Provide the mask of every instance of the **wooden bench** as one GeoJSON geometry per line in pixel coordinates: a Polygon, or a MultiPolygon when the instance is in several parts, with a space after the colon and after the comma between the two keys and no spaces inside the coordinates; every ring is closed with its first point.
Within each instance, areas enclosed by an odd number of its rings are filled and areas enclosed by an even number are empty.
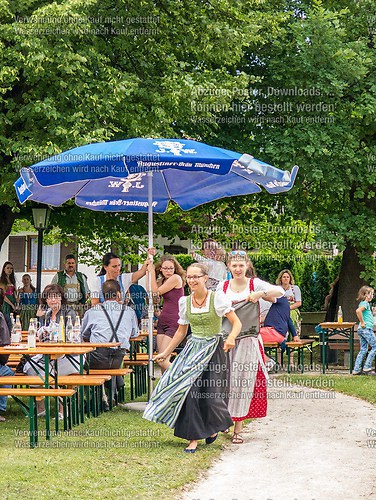
{"type": "MultiPolygon", "coordinates": [[[[92,414],[95,417],[99,416],[102,411],[103,413],[103,384],[106,382],[111,380],[111,375],[107,374],[97,375],[92,374],[88,375],[83,375],[73,374],[71,375],[58,377],[57,384],[71,388],[76,387],[82,387],[86,389],[86,415],[89,419],[92,414]]],[[[72,407],[71,418],[68,423],[69,429],[72,425],[77,425],[81,422],[84,422],[85,406],[85,402],[82,393],[81,395],[79,390],[76,395],[72,400],[72,407]]]]}
{"type": "MultiPolygon", "coordinates": [[[[102,397],[101,386],[107,381],[111,380],[111,375],[106,374],[98,375],[85,375],[74,374],[66,376],[59,376],[57,382],[57,386],[74,387],[87,387],[86,398],[86,414],[89,418],[92,410],[93,416],[98,416],[100,413],[102,397]]],[[[64,423],[64,430],[70,429],[74,425],[78,425],[81,416],[81,422],[84,422],[85,406],[83,395],[75,394],[72,400],[72,412],[68,412],[68,421],[64,423]]],[[[31,386],[36,385],[43,386],[44,382],[40,376],[28,376],[24,374],[17,374],[14,376],[4,377],[0,377],[0,384],[21,386],[26,385],[31,386]]],[[[52,377],[49,385],[53,387],[56,382],[52,377]]]]}
{"type": "MultiPolygon", "coordinates": [[[[99,376],[106,375],[110,375],[111,377],[109,381],[109,391],[111,395],[112,395],[112,377],[120,376],[121,377],[130,374],[132,375],[134,373],[132,369],[128,368],[120,368],[116,369],[90,369],[89,374],[99,376]]],[[[125,396],[123,387],[115,394],[115,398],[116,404],[121,403],[125,401],[125,396]]],[[[113,405],[112,396],[109,399],[109,407],[112,411],[113,405]]],[[[132,386],[132,378],[131,380],[131,388],[132,386]]]]}
{"type": "Polygon", "coordinates": [[[11,368],[16,368],[19,363],[21,359],[22,355],[18,354],[11,354],[9,357],[7,363],[5,364],[11,368]]]}
{"type": "Polygon", "coordinates": [[[290,341],[286,342],[286,347],[288,359],[288,373],[290,373],[290,353],[297,351],[298,353],[298,369],[300,366],[300,372],[303,373],[304,371],[304,350],[306,349],[310,351],[310,366],[312,370],[313,364],[313,355],[312,344],[314,343],[314,339],[301,339],[298,341],[290,341]]]}
{"type": "MultiPolygon", "coordinates": [[[[30,448],[34,448],[38,441],[38,423],[36,399],[46,397],[53,397],[57,398],[62,397],[64,400],[74,395],[75,391],[72,389],[59,389],[31,388],[24,389],[11,387],[13,388],[0,388],[0,396],[11,396],[20,405],[24,412],[29,418],[30,448]],[[18,398],[25,397],[29,398],[29,404],[28,406],[18,398]]],[[[49,418],[46,418],[46,439],[50,439],[49,418]]]]}
{"type": "Polygon", "coordinates": [[[132,400],[141,395],[147,393],[148,366],[148,362],[147,358],[144,360],[134,360],[124,359],[123,365],[127,367],[135,369],[131,370],[130,383],[130,399],[132,400]]]}
{"type": "Polygon", "coordinates": [[[274,356],[274,360],[276,364],[277,367],[278,365],[278,350],[280,346],[281,345],[277,342],[265,342],[263,343],[265,352],[269,355],[269,354],[274,356]]]}
{"type": "MultiPolygon", "coordinates": [[[[100,375],[101,376],[109,375],[110,376],[124,376],[133,372],[133,370],[124,368],[120,368],[118,369],[90,369],[89,376],[95,375],[96,376],[100,375]]],[[[71,374],[70,377],[72,376],[71,374]]]]}

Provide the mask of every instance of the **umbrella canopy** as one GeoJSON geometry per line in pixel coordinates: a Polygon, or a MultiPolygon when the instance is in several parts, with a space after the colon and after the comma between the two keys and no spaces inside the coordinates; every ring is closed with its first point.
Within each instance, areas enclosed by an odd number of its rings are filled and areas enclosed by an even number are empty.
{"type": "Polygon", "coordinates": [[[180,170],[186,170],[205,171],[218,174],[226,174],[230,169],[234,161],[239,159],[242,155],[236,152],[214,147],[194,140],[171,139],[134,138],[125,140],[90,144],[78,147],[56,155],[33,165],[31,169],[39,183],[44,186],[55,185],[62,183],[96,179],[110,176],[119,177],[133,173],[143,172],[150,169],[162,170],[172,168],[180,170]]]}
{"type": "MultiPolygon", "coordinates": [[[[184,211],[208,202],[226,197],[256,193],[260,191],[262,185],[270,194],[289,190],[293,186],[299,167],[293,167],[291,174],[260,161],[247,154],[241,154],[194,141],[177,139],[130,139],[128,140],[86,145],[60,154],[21,170],[21,176],[14,184],[20,203],[30,200],[54,206],[58,206],[75,196],[76,205],[93,210],[118,212],[123,211],[148,212],[148,224],[149,246],[153,246],[153,212],[162,213],[166,211],[169,201],[174,200],[184,211]]],[[[149,396],[151,392],[153,367],[152,357],[153,335],[153,306],[150,298],[149,306],[149,396]]]]}
{"type": "MultiPolygon", "coordinates": [[[[210,172],[193,169],[184,171],[171,168],[158,169],[154,167],[145,167],[153,177],[152,200],[152,212],[161,213],[166,211],[169,201],[173,200],[184,210],[188,210],[208,202],[227,197],[252,194],[261,191],[260,185],[273,194],[291,189],[297,176],[298,167],[293,167],[291,174],[259,161],[248,155],[238,155],[240,160],[233,160],[230,172],[223,175],[214,175],[210,172]]],[[[76,205],[93,210],[117,212],[121,211],[148,212],[148,185],[145,171],[132,174],[126,170],[119,176],[106,176],[87,179],[86,164],[81,168],[84,179],[77,180],[79,173],[77,166],[70,167],[68,179],[75,175],[76,180],[67,181],[61,172],[56,175],[50,175],[50,184],[46,185],[47,175],[41,170],[40,164],[21,171],[21,177],[16,181],[15,186],[21,204],[29,199],[41,203],[58,206],[75,196],[76,205]]],[[[61,166],[61,171],[69,167],[61,166]]],[[[96,168],[92,164],[91,169],[96,168]]]]}

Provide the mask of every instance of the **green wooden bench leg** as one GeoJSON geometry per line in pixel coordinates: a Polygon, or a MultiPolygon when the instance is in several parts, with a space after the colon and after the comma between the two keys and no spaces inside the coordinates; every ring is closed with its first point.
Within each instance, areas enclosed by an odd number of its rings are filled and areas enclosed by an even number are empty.
{"type": "Polygon", "coordinates": [[[301,373],[304,373],[304,346],[303,348],[299,348],[300,351],[301,349],[301,355],[300,353],[299,358],[301,358],[301,373]]]}
{"type": "Polygon", "coordinates": [[[68,401],[66,397],[64,397],[62,398],[63,410],[63,425],[64,431],[67,431],[69,427],[70,428],[68,420],[70,413],[69,411],[68,413],[68,401]]]}
{"type": "Polygon", "coordinates": [[[130,375],[130,399],[131,401],[134,400],[134,382],[135,372],[135,368],[134,368],[130,375]]]}
{"type": "Polygon", "coordinates": [[[57,397],[55,397],[55,430],[58,435],[59,432],[59,398],[57,397]]]}
{"type": "Polygon", "coordinates": [[[102,413],[102,386],[97,386],[93,389],[95,390],[95,395],[97,404],[97,408],[98,416],[102,413]]]}
{"type": "Polygon", "coordinates": [[[79,403],[80,415],[80,419],[81,423],[84,423],[85,418],[84,403],[84,388],[85,387],[81,386],[79,388],[79,403]]]}
{"type": "Polygon", "coordinates": [[[77,392],[74,392],[76,393],[72,396],[71,403],[71,416],[72,426],[78,425],[77,424],[76,417],[77,419],[76,412],[76,402],[77,392]]]}
{"type": "Polygon", "coordinates": [[[87,418],[90,418],[91,416],[91,400],[90,387],[86,387],[85,389],[86,395],[86,414],[87,418]]]}
{"type": "Polygon", "coordinates": [[[124,384],[120,389],[118,395],[118,403],[124,403],[125,399],[125,391],[124,386],[125,388],[124,384]]]}
{"type": "Polygon", "coordinates": [[[321,340],[320,344],[321,350],[321,358],[323,374],[325,374],[326,360],[326,334],[324,330],[323,330],[320,335],[321,335],[321,340]]]}
{"type": "Polygon", "coordinates": [[[50,432],[50,427],[51,423],[50,416],[50,411],[51,407],[50,404],[50,397],[46,397],[45,399],[46,425],[46,440],[50,440],[51,439],[50,432]]]}
{"type": "Polygon", "coordinates": [[[109,396],[108,394],[109,401],[108,399],[109,409],[112,410],[113,408],[113,398],[114,388],[116,388],[116,376],[112,377],[111,378],[109,386],[109,396]]]}
{"type": "Polygon", "coordinates": [[[35,397],[31,396],[29,398],[29,421],[30,443],[30,448],[35,448],[36,441],[37,437],[35,434],[35,422],[36,418],[35,407],[36,406],[35,397]]]}

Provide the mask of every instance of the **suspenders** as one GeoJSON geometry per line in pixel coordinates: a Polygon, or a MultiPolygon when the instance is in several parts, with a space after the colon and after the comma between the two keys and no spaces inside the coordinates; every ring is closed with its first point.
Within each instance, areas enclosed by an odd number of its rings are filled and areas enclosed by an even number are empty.
{"type": "Polygon", "coordinates": [[[101,308],[105,314],[112,331],[112,335],[109,342],[113,342],[115,340],[116,342],[120,342],[117,333],[117,331],[122,320],[124,312],[124,306],[122,306],[122,309],[117,323],[115,327],[114,326],[108,313],[106,309],[101,304],[101,308]]]}

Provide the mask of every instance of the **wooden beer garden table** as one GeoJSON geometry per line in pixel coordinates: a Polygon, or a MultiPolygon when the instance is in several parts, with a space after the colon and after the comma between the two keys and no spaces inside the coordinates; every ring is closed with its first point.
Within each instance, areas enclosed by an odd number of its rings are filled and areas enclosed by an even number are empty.
{"type": "MultiPolygon", "coordinates": [[[[78,346],[74,344],[66,344],[66,345],[48,342],[44,343],[40,342],[35,348],[28,348],[26,344],[13,345],[2,347],[0,347],[0,354],[20,354],[24,356],[31,365],[33,367],[37,370],[37,366],[33,361],[32,357],[36,355],[42,355],[44,358],[44,376],[39,375],[44,382],[44,387],[49,389],[50,381],[49,369],[51,360],[55,360],[55,387],[57,387],[57,359],[64,355],[68,357],[77,355],[80,356],[79,370],[81,375],[84,373],[84,355],[90,353],[96,349],[87,342],[87,346],[78,346]]],[[[49,397],[45,397],[46,424],[46,438],[49,439],[50,433],[50,404],[49,397]]],[[[58,406],[56,403],[56,429],[58,433],[58,406]]]]}
{"type": "Polygon", "coordinates": [[[322,366],[323,374],[325,374],[325,370],[327,366],[327,353],[328,343],[334,343],[348,342],[350,353],[350,373],[352,373],[354,364],[354,328],[356,324],[355,322],[324,322],[319,324],[321,328],[320,335],[320,342],[322,361],[322,366]]]}

